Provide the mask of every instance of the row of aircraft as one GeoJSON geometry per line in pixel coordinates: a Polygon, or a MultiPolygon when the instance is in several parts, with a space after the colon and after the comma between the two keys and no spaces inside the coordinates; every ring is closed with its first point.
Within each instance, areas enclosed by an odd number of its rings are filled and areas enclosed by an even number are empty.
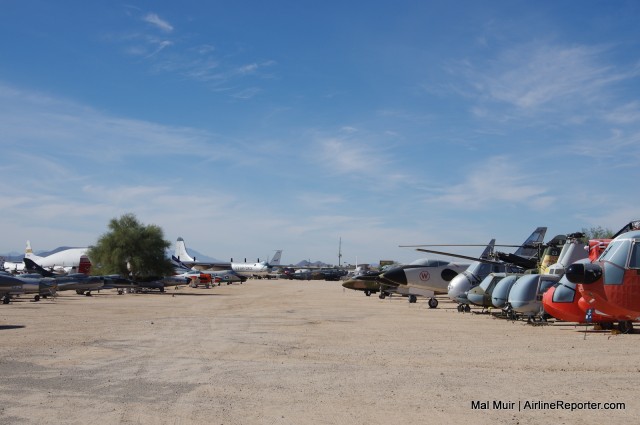
{"type": "Polygon", "coordinates": [[[176,286],[188,284],[194,287],[202,284],[207,287],[224,282],[228,284],[245,282],[247,278],[266,277],[280,264],[282,250],[277,250],[270,262],[243,263],[231,262],[210,263],[198,261],[188,254],[183,238],[179,237],[176,242],[174,253],[171,259],[175,272],[173,276],[154,277],[135,281],[117,275],[97,276],[89,276],[91,264],[87,254],[88,248],[68,248],[45,257],[34,255],[30,241],[27,241],[24,259],[20,262],[3,261],[0,273],[0,297],[4,304],[8,304],[13,296],[26,294],[33,295],[34,302],[55,295],[57,291],[74,290],[79,294],[90,296],[92,291],[104,289],[116,289],[121,293],[128,290],[156,289],[162,291],[168,286],[176,286]]]}
{"type": "Polygon", "coordinates": [[[546,227],[538,227],[512,255],[494,251],[497,245],[491,240],[480,257],[476,258],[430,249],[425,245],[412,247],[419,251],[470,260],[470,264],[426,259],[355,277],[343,283],[343,287],[364,291],[367,296],[380,291],[380,298],[396,293],[408,296],[410,302],[416,302],[416,295],[428,297],[429,308],[437,308],[438,302],[434,295],[445,294],[458,305],[458,311],[469,312],[472,305],[488,309],[497,308],[508,318],[526,318],[529,322],[544,321],[550,317],[565,321],[594,324],[604,329],[616,328],[625,334],[633,329],[633,322],[640,320],[640,221],[632,221],[626,225],[611,239],[594,239],[585,244],[581,233],[558,235],[545,244],[546,227]]]}

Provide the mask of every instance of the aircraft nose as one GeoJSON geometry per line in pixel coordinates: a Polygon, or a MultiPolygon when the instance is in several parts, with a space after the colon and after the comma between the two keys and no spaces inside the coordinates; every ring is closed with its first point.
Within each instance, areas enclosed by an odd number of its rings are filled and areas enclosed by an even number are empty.
{"type": "Polygon", "coordinates": [[[345,288],[350,289],[354,289],[355,287],[355,280],[351,279],[342,283],[342,286],[345,288]]]}
{"type": "Polygon", "coordinates": [[[404,270],[400,269],[394,269],[389,271],[382,274],[381,277],[385,279],[395,283],[399,285],[407,285],[407,279],[404,270]]]}

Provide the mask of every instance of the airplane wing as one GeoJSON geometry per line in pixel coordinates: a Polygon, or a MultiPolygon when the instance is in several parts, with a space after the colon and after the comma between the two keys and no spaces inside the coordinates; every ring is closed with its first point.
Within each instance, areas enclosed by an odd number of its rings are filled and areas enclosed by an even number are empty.
{"type": "Polygon", "coordinates": [[[172,254],[171,261],[176,271],[181,272],[197,272],[209,270],[210,271],[214,271],[231,270],[231,263],[221,262],[217,263],[195,262],[186,262],[179,259],[174,255],[172,254]]]}

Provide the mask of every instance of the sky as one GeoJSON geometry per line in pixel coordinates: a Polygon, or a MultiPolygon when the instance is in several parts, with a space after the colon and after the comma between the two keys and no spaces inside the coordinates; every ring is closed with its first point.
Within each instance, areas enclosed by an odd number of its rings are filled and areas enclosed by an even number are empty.
{"type": "MultiPolygon", "coordinates": [[[[28,239],[36,250],[94,245],[113,219],[132,212],[142,224],[160,226],[171,245],[181,236],[189,248],[216,259],[265,259],[281,248],[283,264],[307,260],[337,263],[340,246],[343,263],[376,263],[381,260],[411,261],[424,256],[399,244],[483,244],[495,237],[498,244],[519,244],[538,226],[548,226],[547,238],[601,225],[615,231],[640,214],[635,185],[640,177],[640,3],[636,1],[382,1],[356,2],[334,1],[96,1],[0,0],[0,207],[0,252],[22,252],[28,239]]],[[[481,247],[451,249],[467,255],[480,255],[481,247]]]]}

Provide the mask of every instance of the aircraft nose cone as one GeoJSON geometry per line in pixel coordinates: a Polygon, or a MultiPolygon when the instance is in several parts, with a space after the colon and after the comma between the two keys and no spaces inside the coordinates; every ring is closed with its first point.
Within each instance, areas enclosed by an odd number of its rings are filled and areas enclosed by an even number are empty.
{"type": "Polygon", "coordinates": [[[342,283],[342,285],[344,288],[351,289],[355,289],[356,284],[355,280],[351,279],[342,283]]]}
{"type": "Polygon", "coordinates": [[[395,283],[399,285],[407,285],[407,279],[404,270],[400,269],[394,269],[389,271],[382,274],[381,277],[385,279],[395,283]]]}

